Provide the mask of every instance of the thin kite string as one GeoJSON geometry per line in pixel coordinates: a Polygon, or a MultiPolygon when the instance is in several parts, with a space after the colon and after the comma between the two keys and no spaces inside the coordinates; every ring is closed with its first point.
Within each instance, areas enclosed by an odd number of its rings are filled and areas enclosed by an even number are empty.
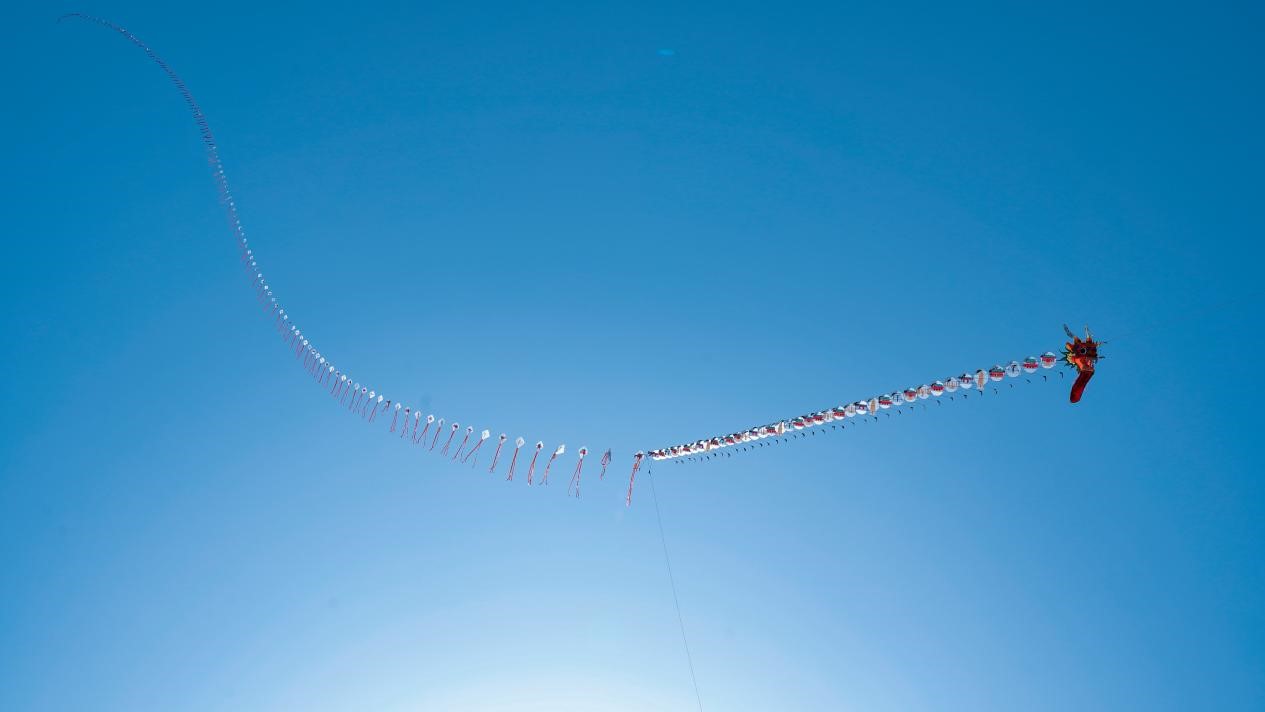
{"type": "Polygon", "coordinates": [[[702,712],[703,707],[684,623],[665,537],[660,510],[654,485],[653,466],[647,469],[647,477],[650,484],[665,561],[681,635],[691,678],[700,712],[702,712]]]}

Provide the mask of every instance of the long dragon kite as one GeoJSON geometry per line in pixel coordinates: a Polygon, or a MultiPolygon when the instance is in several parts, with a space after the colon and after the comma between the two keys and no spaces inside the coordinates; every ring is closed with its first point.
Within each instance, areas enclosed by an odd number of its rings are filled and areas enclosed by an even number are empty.
{"type": "MultiPolygon", "coordinates": [[[[438,454],[454,461],[477,463],[477,452],[491,436],[490,430],[467,425],[454,452],[451,447],[462,427],[457,420],[447,424],[445,419],[392,399],[336,366],[297,326],[275,296],[248,241],[219,154],[218,146],[203,112],[179,75],[145,43],[126,29],[101,18],[73,12],[58,19],[81,18],[113,30],[141,49],[168,76],[187,104],[200,133],[220,198],[239,248],[241,262],[252,283],[262,310],[272,317],[274,327],[303,369],[336,403],[370,423],[382,423],[390,415],[388,431],[433,454],[442,436],[445,440],[438,454]]],[[[743,451],[758,441],[791,439],[800,431],[828,424],[835,428],[843,421],[862,418],[929,399],[953,398],[955,391],[985,390],[988,384],[1054,367],[1060,359],[1054,352],[979,370],[773,422],[676,445],[637,451],[634,455],[625,503],[630,505],[636,476],[647,454],[654,460],[690,461],[708,457],[730,446],[743,451]]],[[[1072,403],[1078,402],[1097,365],[1099,345],[1087,327],[1084,340],[1063,326],[1070,340],[1065,346],[1061,360],[1079,373],[1069,397],[1072,403]]],[[[590,449],[581,446],[568,488],[578,497],[584,460],[590,449]]],[[[567,452],[565,444],[558,444],[548,457],[539,483],[547,484],[551,466],[567,452]]],[[[525,439],[516,437],[505,480],[512,480],[525,439]]],[[[546,444],[537,440],[527,470],[527,482],[532,485],[538,459],[546,444]]],[[[501,432],[487,472],[495,473],[508,437],[501,432]]],[[[613,454],[608,448],[601,457],[599,479],[603,479],[613,454]]]]}

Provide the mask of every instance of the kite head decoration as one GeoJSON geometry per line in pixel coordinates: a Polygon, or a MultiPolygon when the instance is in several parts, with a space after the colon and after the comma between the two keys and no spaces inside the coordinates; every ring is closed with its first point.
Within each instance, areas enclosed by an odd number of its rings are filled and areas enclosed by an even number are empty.
{"type": "Polygon", "coordinates": [[[1097,361],[1099,360],[1098,349],[1102,342],[1095,340],[1088,326],[1085,327],[1085,338],[1082,339],[1074,334],[1067,325],[1064,325],[1065,332],[1071,340],[1065,344],[1063,355],[1064,361],[1070,366],[1077,370],[1078,376],[1073,385],[1070,396],[1070,401],[1076,404],[1081,398],[1085,387],[1094,374],[1097,361]]]}

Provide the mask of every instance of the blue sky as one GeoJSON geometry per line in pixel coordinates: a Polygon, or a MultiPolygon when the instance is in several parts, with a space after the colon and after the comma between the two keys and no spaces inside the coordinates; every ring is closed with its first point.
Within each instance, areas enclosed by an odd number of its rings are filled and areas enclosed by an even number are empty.
{"type": "Polygon", "coordinates": [[[1265,488],[1260,479],[1254,387],[1260,332],[1262,57],[1259,8],[1008,4],[888,9],[795,4],[473,5],[308,5],[295,9],[129,3],[52,9],[33,3],[10,14],[6,54],[5,239],[0,470],[0,709],[691,710],[695,705],[647,487],[622,506],[631,450],[737,428],[1059,347],[1062,322],[1092,324],[1109,357],[1079,406],[1067,405],[1067,382],[1035,385],[723,462],[658,467],[654,474],[703,703],[707,710],[1259,709],[1265,705],[1265,488]],[[133,29],[181,73],[206,110],[263,270],[295,318],[339,363],[401,399],[493,431],[617,452],[611,476],[586,479],[582,500],[426,457],[333,406],[285,354],[241,275],[192,122],[162,74],[136,49],[94,25],[53,21],[76,8],[133,29]]]}

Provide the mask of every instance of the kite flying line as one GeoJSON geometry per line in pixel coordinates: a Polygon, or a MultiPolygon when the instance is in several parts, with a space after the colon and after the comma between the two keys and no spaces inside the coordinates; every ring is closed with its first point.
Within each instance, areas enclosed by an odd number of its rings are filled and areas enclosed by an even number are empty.
{"type": "Polygon", "coordinates": [[[654,482],[652,467],[647,473],[649,480],[664,557],[675,609],[692,684],[695,692],[699,710],[702,712],[703,706],[688,641],[684,622],[670,559],[654,482]]]}
{"type": "MultiPolygon", "coordinates": [[[[477,464],[478,453],[493,432],[466,424],[462,438],[452,448],[462,424],[397,401],[338,367],[298,326],[278,300],[249,243],[219,153],[219,149],[205,115],[180,76],[144,42],[123,27],[89,14],[70,13],[58,19],[80,18],[114,31],[142,50],[165,73],[184,99],[198,128],[228,222],[240,252],[240,261],[254,288],[261,310],[270,316],[277,333],[305,371],[340,406],[369,423],[383,423],[390,414],[388,431],[429,453],[434,453],[441,437],[445,439],[437,454],[456,462],[477,464]]],[[[871,420],[928,399],[953,401],[957,391],[965,398],[973,388],[982,394],[989,384],[1054,367],[1061,360],[1054,352],[979,370],[789,418],[684,443],[634,452],[625,502],[630,506],[636,477],[647,454],[653,461],[672,460],[679,463],[708,459],[724,450],[726,455],[764,446],[764,441],[784,442],[823,426],[846,429],[849,421],[871,420]]],[[[1069,338],[1062,353],[1062,361],[1078,373],[1071,394],[1071,402],[1078,403],[1097,366],[1099,343],[1086,326],[1084,340],[1063,326],[1069,338]]],[[[568,490],[579,496],[584,460],[591,450],[580,446],[568,490]]],[[[544,462],[540,484],[547,484],[552,465],[567,452],[566,444],[558,444],[544,462]]],[[[512,482],[525,438],[516,437],[505,479],[512,482]]],[[[526,482],[533,485],[537,462],[546,443],[537,440],[527,468],[526,482]]],[[[487,472],[495,473],[508,435],[500,433],[487,472]]],[[[599,480],[603,480],[613,452],[608,447],[601,458],[599,480]]]]}

